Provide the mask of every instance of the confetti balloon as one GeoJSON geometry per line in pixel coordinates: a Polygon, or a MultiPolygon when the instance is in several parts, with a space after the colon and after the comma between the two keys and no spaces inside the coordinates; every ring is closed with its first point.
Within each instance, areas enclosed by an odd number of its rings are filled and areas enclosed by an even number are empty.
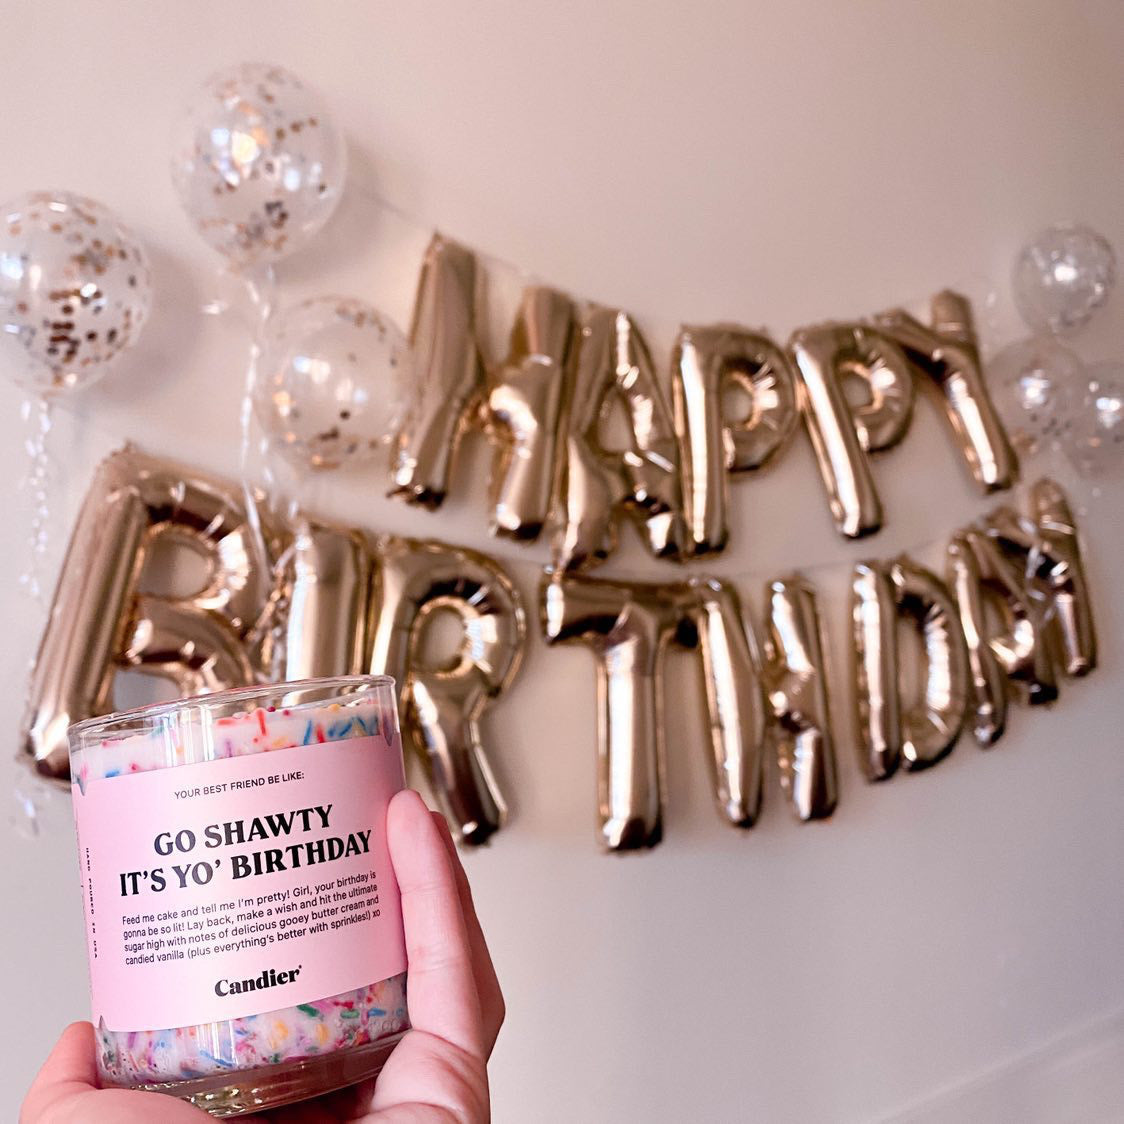
{"type": "Polygon", "coordinates": [[[255,412],[270,442],[296,464],[316,468],[334,468],[346,463],[367,460],[384,450],[402,422],[412,376],[411,352],[402,331],[390,320],[365,302],[342,297],[324,297],[308,300],[282,313],[272,322],[254,376],[252,395],[255,412]]]}
{"type": "Polygon", "coordinates": [[[1015,267],[1013,280],[1015,300],[1023,319],[1032,330],[1064,334],[1081,329],[1105,302],[1115,282],[1116,264],[1113,248],[1105,238],[1090,228],[1079,225],[1057,225],[1046,230],[1020,252],[1015,267]]]}
{"type": "Polygon", "coordinates": [[[297,249],[323,227],[341,197],[346,164],[346,145],[318,97],[291,73],[274,65],[242,64],[213,75],[189,105],[178,127],[172,165],[173,179],[183,205],[202,236],[236,268],[276,261],[297,249]]]}
{"type": "Polygon", "coordinates": [[[1068,458],[1080,474],[1089,478],[1097,478],[1116,473],[1124,463],[1124,362],[1105,362],[1090,367],[1082,394],[1076,397],[1062,443],[1068,458]]]}
{"type": "Polygon", "coordinates": [[[133,235],[101,204],[70,192],[31,192],[3,206],[0,228],[0,361],[18,385],[40,394],[53,394],[91,384],[104,374],[115,357],[135,341],[147,317],[151,300],[150,270],[144,250],[133,235]]]}
{"type": "Polygon", "coordinates": [[[1012,438],[1024,453],[1031,454],[1058,441],[1069,418],[1071,401],[1080,391],[1083,366],[1078,356],[1049,336],[1036,336],[1012,344],[1002,350],[989,364],[988,371],[995,403],[1012,438]]]}

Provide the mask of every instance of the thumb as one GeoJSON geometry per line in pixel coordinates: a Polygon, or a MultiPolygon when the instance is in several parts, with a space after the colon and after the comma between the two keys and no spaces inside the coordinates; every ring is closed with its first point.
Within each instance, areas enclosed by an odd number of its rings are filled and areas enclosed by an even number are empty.
{"type": "Polygon", "coordinates": [[[32,1122],[40,1119],[50,1106],[65,1098],[97,1088],[94,1031],[90,1022],[74,1022],[66,1028],[39,1071],[25,1099],[21,1114],[21,1121],[32,1122]]]}

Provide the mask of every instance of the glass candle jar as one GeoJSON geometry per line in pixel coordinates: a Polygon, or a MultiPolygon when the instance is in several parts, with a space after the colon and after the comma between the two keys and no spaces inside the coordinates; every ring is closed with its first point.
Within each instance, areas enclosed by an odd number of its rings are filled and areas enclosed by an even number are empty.
{"type": "Polygon", "coordinates": [[[88,720],[70,728],[72,785],[100,1072],[103,1085],[162,1091],[181,1097],[217,1116],[231,1116],[310,1097],[375,1075],[406,1028],[406,960],[399,896],[386,849],[385,814],[391,796],[405,785],[392,678],[356,676],[238,689],[88,720]]]}

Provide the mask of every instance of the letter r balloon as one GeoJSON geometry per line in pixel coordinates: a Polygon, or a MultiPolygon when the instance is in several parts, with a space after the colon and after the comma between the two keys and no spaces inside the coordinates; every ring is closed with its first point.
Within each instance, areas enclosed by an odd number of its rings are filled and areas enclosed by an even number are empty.
{"type": "Polygon", "coordinates": [[[480,722],[484,710],[511,682],[519,668],[526,631],[524,611],[517,591],[501,567],[482,554],[437,543],[392,538],[381,541],[370,623],[370,671],[393,675],[400,685],[405,732],[415,755],[424,765],[436,798],[457,835],[467,844],[483,843],[504,824],[506,808],[483,745],[480,722]],[[432,663],[424,651],[424,634],[436,613],[453,612],[461,624],[461,644],[449,663],[432,663]]]}

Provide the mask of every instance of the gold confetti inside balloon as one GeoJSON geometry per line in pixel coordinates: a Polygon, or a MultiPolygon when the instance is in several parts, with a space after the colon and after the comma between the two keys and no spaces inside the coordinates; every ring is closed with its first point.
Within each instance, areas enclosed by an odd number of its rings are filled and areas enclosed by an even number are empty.
{"type": "Polygon", "coordinates": [[[270,443],[299,467],[334,468],[348,462],[360,462],[385,453],[389,442],[403,420],[413,373],[412,353],[402,332],[391,320],[366,303],[345,297],[331,296],[309,299],[279,314],[269,325],[262,355],[256,367],[252,393],[255,412],[270,443]]]}
{"type": "Polygon", "coordinates": [[[346,166],[346,144],[319,98],[293,74],[277,66],[247,62],[213,74],[189,104],[177,128],[172,165],[173,180],[185,209],[204,239],[238,268],[277,261],[296,250],[324,226],[341,196],[346,166]]]}
{"type": "Polygon", "coordinates": [[[23,195],[2,207],[0,220],[0,364],[19,385],[40,394],[54,394],[91,384],[105,373],[115,358],[135,341],[147,317],[151,301],[151,278],[146,254],[137,239],[107,208],[88,198],[66,192],[37,191],[23,195]]]}

